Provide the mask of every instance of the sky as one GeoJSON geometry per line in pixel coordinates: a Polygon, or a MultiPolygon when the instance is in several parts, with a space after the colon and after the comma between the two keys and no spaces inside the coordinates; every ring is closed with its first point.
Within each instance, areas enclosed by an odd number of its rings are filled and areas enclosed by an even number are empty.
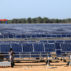
{"type": "Polygon", "coordinates": [[[71,0],[0,0],[0,19],[7,19],[22,18],[26,18],[31,17],[32,18],[41,16],[39,17],[42,17],[55,18],[62,19],[71,18],[71,0]]]}

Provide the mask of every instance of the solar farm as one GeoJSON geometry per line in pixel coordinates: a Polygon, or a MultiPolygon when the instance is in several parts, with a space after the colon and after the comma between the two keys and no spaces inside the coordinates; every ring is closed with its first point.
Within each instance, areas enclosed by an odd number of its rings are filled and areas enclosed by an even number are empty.
{"type": "Polygon", "coordinates": [[[8,53],[11,47],[14,51],[15,52],[15,56],[14,57],[19,60],[19,59],[23,59],[24,60],[23,58],[30,58],[31,59],[32,58],[36,60],[45,60],[46,63],[47,59],[47,58],[53,56],[51,55],[55,55],[57,57],[63,57],[63,55],[66,55],[68,58],[68,54],[67,56],[68,52],[70,55],[71,49],[71,42],[70,37],[71,39],[71,34],[51,34],[53,35],[49,34],[51,35],[47,34],[17,34],[19,35],[4,33],[6,34],[1,34],[0,37],[0,54],[4,56],[1,57],[6,58],[8,58],[8,53]]]}
{"type": "MultiPolygon", "coordinates": [[[[29,68],[34,68],[34,65],[36,68],[36,65],[38,69],[40,65],[40,69],[41,67],[40,71],[42,69],[46,69],[47,68],[48,69],[47,66],[50,66],[52,69],[56,63],[57,66],[57,64],[59,65],[61,61],[62,65],[69,65],[70,67],[71,63],[71,32],[61,32],[62,30],[59,32],[53,32],[48,33],[44,31],[40,31],[24,32],[22,31],[20,32],[16,30],[10,29],[4,29],[3,31],[3,28],[0,32],[1,32],[0,35],[0,62],[1,60],[0,64],[0,68],[1,66],[5,67],[10,66],[9,57],[9,52],[11,47],[15,53],[14,55],[15,67],[19,67],[18,66],[20,67],[20,65],[25,67],[26,65],[29,71],[29,68]]],[[[30,71],[32,71],[31,69],[30,71]]],[[[50,71],[50,68],[49,70],[50,71]]]]}

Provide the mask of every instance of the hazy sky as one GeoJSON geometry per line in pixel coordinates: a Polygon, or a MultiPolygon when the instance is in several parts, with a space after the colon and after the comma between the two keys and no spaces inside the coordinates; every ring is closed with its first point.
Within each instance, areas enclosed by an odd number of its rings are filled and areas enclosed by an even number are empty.
{"type": "Polygon", "coordinates": [[[16,18],[20,18],[35,17],[39,17],[37,16],[52,18],[71,18],[71,0],[0,0],[0,17],[1,19],[5,18],[10,19],[16,18]]]}

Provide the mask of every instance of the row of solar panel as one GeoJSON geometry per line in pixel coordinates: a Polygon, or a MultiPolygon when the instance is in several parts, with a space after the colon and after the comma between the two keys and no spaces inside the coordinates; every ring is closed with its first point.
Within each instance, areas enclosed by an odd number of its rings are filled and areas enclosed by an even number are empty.
{"type": "Polygon", "coordinates": [[[47,43],[71,43],[71,40],[41,40],[38,42],[47,43]]]}
{"type": "Polygon", "coordinates": [[[23,40],[25,41],[0,41],[0,44],[5,43],[19,43],[17,44],[26,43],[36,43],[34,42],[43,43],[71,43],[71,40],[25,40],[27,41],[23,40]]]}
{"type": "Polygon", "coordinates": [[[27,43],[19,44],[13,43],[11,44],[0,44],[0,53],[5,53],[9,52],[10,48],[14,48],[13,49],[16,53],[23,52],[55,52],[57,50],[61,50],[63,53],[64,51],[67,52],[71,51],[71,44],[69,43],[57,43],[53,44],[45,43],[44,44],[40,43],[35,43],[31,44],[27,43]]]}
{"type": "Polygon", "coordinates": [[[46,57],[47,56],[46,53],[55,52],[56,52],[57,55],[61,55],[63,53],[67,52],[71,52],[71,43],[54,43],[56,44],[52,43],[42,43],[44,44],[40,43],[31,43],[33,44],[29,43],[25,43],[21,44],[13,43],[7,44],[9,43],[3,43],[5,44],[0,44],[0,53],[8,53],[10,49],[10,48],[14,48],[13,49],[16,54],[19,54],[14,56],[17,57],[30,57],[31,54],[31,57],[39,57],[41,52],[41,56],[46,57]],[[26,55],[18,55],[20,54],[28,54],[26,55]],[[33,54],[35,55],[32,55],[33,54]],[[39,55],[38,56],[38,54],[39,54],[39,55]]]}
{"type": "Polygon", "coordinates": [[[12,34],[2,34],[4,35],[0,35],[0,38],[43,38],[41,37],[45,38],[48,37],[49,38],[56,37],[54,38],[59,37],[71,37],[71,34],[49,34],[51,35],[47,34],[28,34],[20,35],[16,34],[18,35],[12,34]]]}

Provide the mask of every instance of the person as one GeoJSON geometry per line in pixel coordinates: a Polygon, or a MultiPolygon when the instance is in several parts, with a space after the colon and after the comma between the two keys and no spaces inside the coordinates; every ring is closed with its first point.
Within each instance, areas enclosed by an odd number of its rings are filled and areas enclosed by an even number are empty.
{"type": "Polygon", "coordinates": [[[11,67],[14,67],[14,52],[12,48],[10,48],[9,55],[9,59],[11,63],[11,67]]]}

